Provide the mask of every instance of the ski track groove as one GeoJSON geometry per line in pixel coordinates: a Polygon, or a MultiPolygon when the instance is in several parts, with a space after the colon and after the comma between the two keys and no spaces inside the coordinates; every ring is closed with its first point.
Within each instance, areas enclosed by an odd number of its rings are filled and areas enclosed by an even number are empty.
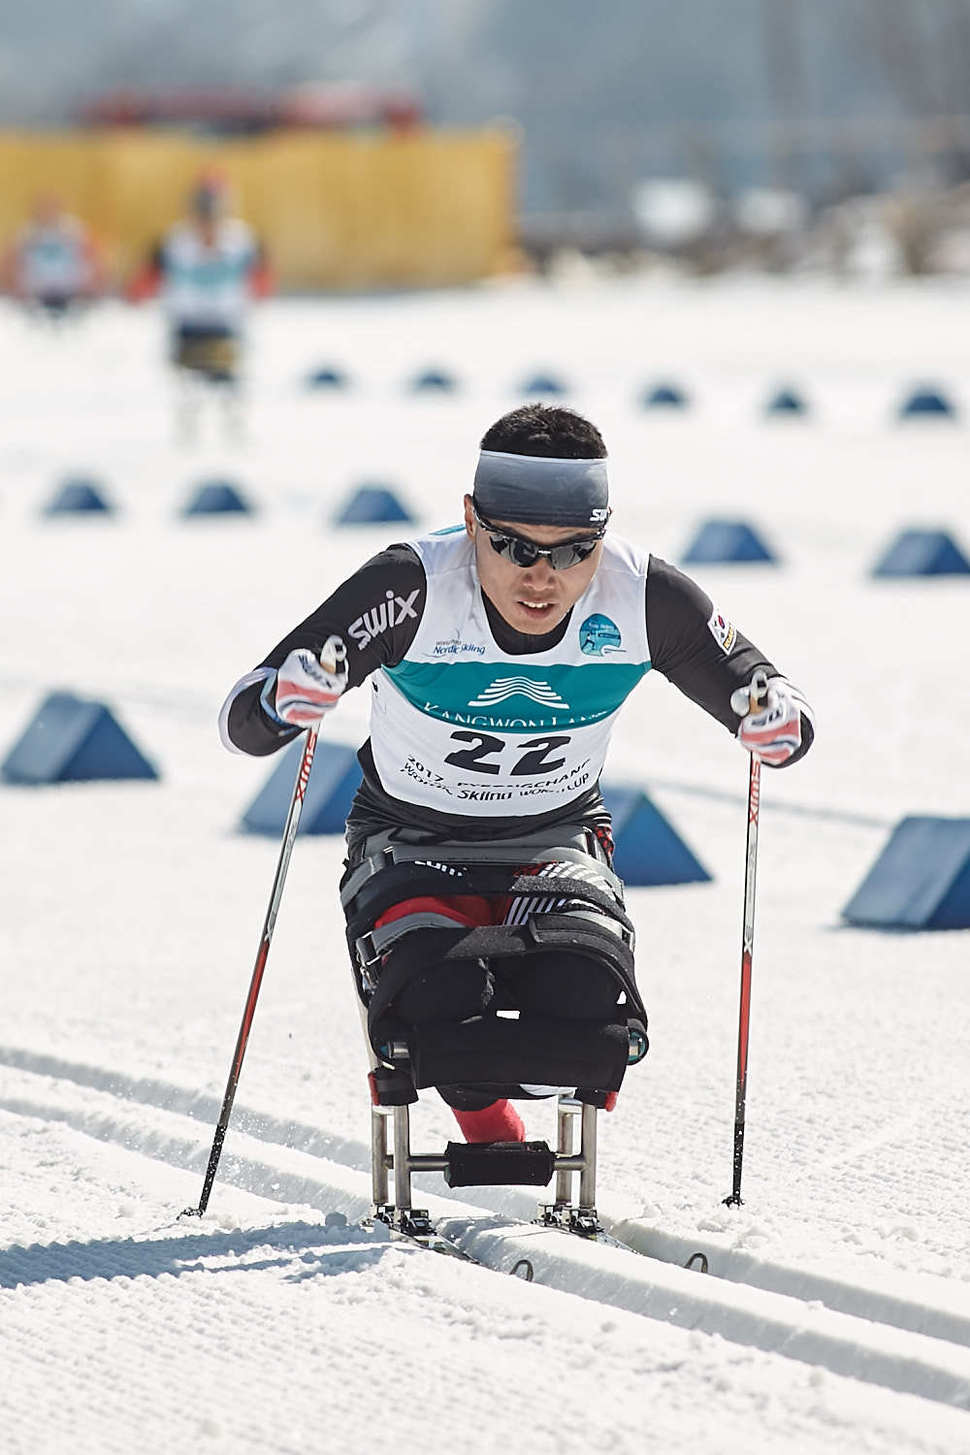
{"type": "MultiPolygon", "coordinates": [[[[970,1409],[970,1319],[964,1314],[714,1247],[705,1248],[719,1276],[699,1275],[681,1266],[701,1242],[675,1237],[636,1221],[603,1221],[625,1246],[618,1249],[592,1245],[454,1201],[432,1214],[449,1236],[493,1270],[509,1272],[525,1256],[532,1262],[536,1281],[555,1287],[564,1267],[570,1271],[570,1291],[599,1302],[781,1354],[899,1392],[914,1394],[961,1409],[970,1409]],[[593,1246],[604,1264],[587,1277],[582,1265],[593,1246]],[[648,1255],[639,1268],[629,1263],[630,1253],[648,1255]]],[[[12,1114],[61,1122],[87,1135],[122,1146],[201,1177],[207,1163],[211,1128],[222,1104],[217,1098],[150,1078],[135,1078],[103,1068],[11,1047],[0,1047],[0,1064],[26,1075],[28,1095],[0,1095],[0,1107],[12,1114]],[[108,1110],[58,1103],[56,1085],[44,1095],[39,1080],[61,1083],[61,1097],[73,1085],[110,1099],[108,1110]],[[156,1121],[178,1116],[202,1123],[194,1134],[177,1134],[170,1127],[137,1125],[124,1111],[139,1107],[152,1108],[156,1121]]],[[[300,1124],[241,1109],[235,1136],[274,1149],[268,1160],[248,1149],[224,1153],[219,1179],[276,1202],[298,1203],[356,1220],[370,1213],[368,1148],[300,1124]],[[305,1165],[307,1156],[328,1162],[325,1174],[305,1165]]],[[[0,1255],[0,1287],[28,1281],[29,1249],[12,1249],[0,1255]]],[[[80,1252],[67,1276],[92,1277],[80,1252]]]]}
{"type": "MultiPolygon", "coordinates": [[[[684,1267],[694,1253],[704,1252],[715,1277],[822,1304],[832,1310],[894,1326],[899,1329],[970,1347],[970,1314],[960,1309],[942,1307],[873,1286],[855,1285],[823,1273],[809,1272],[706,1241],[700,1234],[687,1239],[633,1219],[612,1217],[601,1202],[598,1210],[607,1232],[639,1253],[684,1267]]],[[[0,1064],[108,1093],[118,1099],[188,1116],[213,1130],[223,1105],[219,1097],[153,1078],[133,1077],[105,1068],[0,1045],[0,1064]]],[[[370,1149],[361,1142],[338,1136],[305,1123],[282,1119],[236,1102],[231,1127],[259,1141],[303,1152],[370,1175],[370,1149]]],[[[434,1180],[435,1195],[468,1204],[480,1194],[486,1199],[475,1204],[485,1210],[529,1220],[533,1217],[538,1197],[512,1189],[501,1189],[501,1207],[489,1207],[487,1188],[452,1191],[440,1177],[434,1180]]],[[[206,1161],[193,1156],[191,1166],[204,1172],[206,1161]]]]}

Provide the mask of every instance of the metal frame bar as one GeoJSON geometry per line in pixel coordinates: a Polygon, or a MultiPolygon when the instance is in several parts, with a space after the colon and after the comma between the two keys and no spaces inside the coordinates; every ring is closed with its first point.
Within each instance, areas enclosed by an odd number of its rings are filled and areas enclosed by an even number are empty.
{"type": "Polygon", "coordinates": [[[571,1175],[569,1170],[562,1166],[561,1160],[571,1156],[573,1151],[574,1108],[568,1104],[565,1098],[559,1097],[557,1109],[557,1149],[555,1187],[555,1202],[561,1204],[569,1203],[571,1199],[571,1175]]]}
{"type": "MultiPolygon", "coordinates": [[[[419,1154],[411,1151],[409,1105],[383,1107],[374,1105],[371,1116],[372,1195],[374,1206],[398,1221],[400,1214],[410,1214],[413,1206],[411,1180],[413,1173],[446,1171],[448,1160],[444,1154],[419,1154]],[[393,1172],[393,1202],[390,1201],[389,1172],[393,1172]],[[392,1124],[389,1139],[388,1122],[392,1124]]],[[[554,1169],[556,1206],[595,1209],[597,1158],[597,1108],[577,1101],[571,1097],[560,1096],[557,1108],[558,1135],[554,1169]],[[573,1204],[573,1174],[579,1174],[578,1204],[573,1204]],[[577,1150],[574,1145],[574,1125],[578,1117],[580,1126],[580,1144],[577,1150]]]]}
{"type": "Polygon", "coordinates": [[[570,1097],[561,1096],[557,1105],[558,1135],[556,1162],[555,1200],[557,1204],[572,1204],[572,1173],[579,1172],[578,1205],[583,1208],[595,1207],[597,1159],[597,1108],[577,1101],[570,1097]],[[580,1123],[580,1143],[578,1152],[574,1152],[573,1126],[578,1115],[580,1123]]]}
{"type": "Polygon", "coordinates": [[[377,1107],[372,1107],[371,1120],[372,1200],[376,1209],[387,1205],[389,1184],[388,1175],[388,1166],[387,1115],[377,1107]]]}
{"type": "Polygon", "coordinates": [[[597,1108],[583,1103],[581,1115],[581,1145],[585,1164],[580,1173],[579,1198],[580,1206],[584,1208],[595,1208],[597,1161],[597,1108]]]}

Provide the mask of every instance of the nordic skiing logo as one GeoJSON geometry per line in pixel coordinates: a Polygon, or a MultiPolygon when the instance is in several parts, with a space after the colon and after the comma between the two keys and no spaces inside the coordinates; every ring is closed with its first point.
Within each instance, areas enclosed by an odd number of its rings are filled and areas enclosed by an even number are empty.
{"type": "Polygon", "coordinates": [[[620,630],[614,621],[607,616],[598,613],[585,618],[579,629],[579,641],[581,650],[584,654],[592,656],[606,656],[622,651],[620,630]]]}
{"type": "Polygon", "coordinates": [[[437,640],[432,650],[432,654],[436,657],[452,657],[467,653],[484,656],[486,649],[483,644],[471,642],[464,642],[457,638],[437,640]]]}
{"type": "Polygon", "coordinates": [[[547,682],[521,677],[496,678],[482,693],[480,697],[469,701],[468,707],[488,708],[515,696],[523,696],[545,707],[569,709],[569,705],[547,682]]]}

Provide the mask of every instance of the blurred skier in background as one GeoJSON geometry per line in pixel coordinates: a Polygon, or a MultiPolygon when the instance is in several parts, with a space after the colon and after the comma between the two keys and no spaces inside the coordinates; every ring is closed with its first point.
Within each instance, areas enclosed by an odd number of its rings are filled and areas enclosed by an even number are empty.
{"type": "Polygon", "coordinates": [[[178,431],[186,443],[196,437],[203,397],[215,388],[222,403],[226,431],[234,438],[241,438],[243,421],[240,376],[245,324],[251,300],[268,296],[273,282],[264,250],[245,221],[230,213],[231,196],[225,178],[211,173],[202,176],[190,195],[187,213],[155,246],[147,263],[132,280],[126,291],[129,301],[141,302],[160,293],[170,328],[170,356],[178,377],[178,431]]]}
{"type": "Polygon", "coordinates": [[[103,276],[100,255],[91,232],[79,218],[66,211],[57,195],[45,193],[37,197],[30,217],[14,239],[3,258],[2,277],[4,290],[21,301],[39,318],[58,323],[77,311],[79,306],[99,296],[103,288],[103,276]]]}

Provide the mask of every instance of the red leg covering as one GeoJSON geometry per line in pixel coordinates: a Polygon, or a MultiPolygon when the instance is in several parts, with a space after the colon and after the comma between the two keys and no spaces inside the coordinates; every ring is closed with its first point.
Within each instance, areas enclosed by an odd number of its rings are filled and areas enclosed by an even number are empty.
{"type": "Polygon", "coordinates": [[[374,927],[381,927],[416,912],[434,912],[454,919],[457,924],[472,927],[493,923],[493,907],[485,896],[449,895],[445,896],[421,896],[408,899],[391,906],[376,919],[374,927]]]}
{"type": "Polygon", "coordinates": [[[514,1106],[508,1100],[502,1099],[481,1110],[471,1111],[451,1108],[467,1143],[504,1142],[521,1142],[525,1140],[525,1129],[522,1120],[514,1106]]]}

